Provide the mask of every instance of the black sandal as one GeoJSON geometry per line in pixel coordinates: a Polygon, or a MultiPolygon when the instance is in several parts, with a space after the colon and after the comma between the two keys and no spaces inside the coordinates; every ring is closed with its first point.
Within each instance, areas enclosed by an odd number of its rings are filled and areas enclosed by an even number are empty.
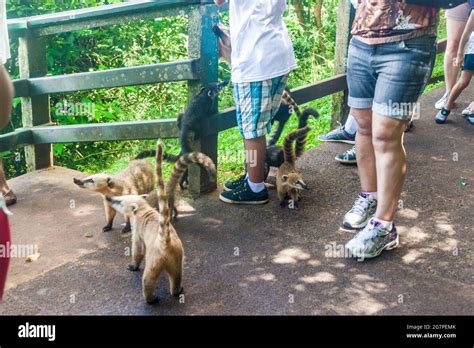
{"type": "Polygon", "coordinates": [[[2,194],[2,196],[5,200],[6,204],[7,207],[13,205],[17,203],[17,198],[14,194],[12,190],[11,189],[5,193],[2,194]],[[11,193],[14,195],[13,198],[8,199],[8,198],[5,197],[11,193]]]}

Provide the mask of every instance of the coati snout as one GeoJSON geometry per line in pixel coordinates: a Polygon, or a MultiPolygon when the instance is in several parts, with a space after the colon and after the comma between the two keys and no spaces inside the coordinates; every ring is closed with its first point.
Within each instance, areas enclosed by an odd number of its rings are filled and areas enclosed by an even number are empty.
{"type": "Polygon", "coordinates": [[[215,83],[202,87],[200,93],[206,93],[209,98],[213,100],[217,97],[224,87],[225,87],[229,84],[229,80],[218,83],[215,83]]]}
{"type": "Polygon", "coordinates": [[[146,199],[149,195],[132,195],[112,197],[107,195],[105,198],[112,206],[115,210],[122,214],[127,215],[135,214],[138,209],[143,205],[147,204],[146,199]]]}
{"type": "Polygon", "coordinates": [[[73,179],[74,182],[78,187],[96,191],[106,188],[112,188],[114,185],[112,177],[108,175],[104,174],[95,174],[81,180],[76,178],[73,179]]]}
{"type": "Polygon", "coordinates": [[[288,175],[283,175],[282,177],[282,181],[287,183],[290,187],[302,190],[304,189],[308,189],[308,187],[304,182],[302,178],[299,174],[295,173],[291,173],[288,175]]]}

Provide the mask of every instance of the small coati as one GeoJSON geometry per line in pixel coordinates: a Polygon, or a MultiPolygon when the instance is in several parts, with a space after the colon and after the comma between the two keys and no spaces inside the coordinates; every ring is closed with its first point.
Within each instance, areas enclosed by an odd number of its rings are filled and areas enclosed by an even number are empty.
{"type": "Polygon", "coordinates": [[[215,173],[215,166],[211,159],[202,153],[191,153],[181,156],[175,165],[172,175],[165,188],[162,173],[162,146],[157,144],[157,175],[158,179],[157,192],[160,212],[152,208],[146,201],[144,196],[105,197],[115,209],[125,215],[131,215],[132,239],[132,262],[127,269],[138,272],[141,261],[146,257],[146,264],[143,276],[143,293],[145,300],[149,303],[154,303],[159,300],[154,294],[156,283],[163,270],[168,274],[171,294],[177,296],[182,292],[183,249],[182,244],[171,222],[171,209],[174,205],[176,188],[180,178],[190,163],[200,163],[209,168],[210,173],[215,173]]]}
{"type": "Polygon", "coordinates": [[[278,124],[277,128],[271,136],[269,142],[268,140],[267,146],[272,146],[276,144],[281,136],[285,126],[291,116],[294,111],[299,120],[298,128],[302,128],[306,126],[310,115],[317,119],[321,116],[319,114],[315,109],[311,108],[305,108],[302,112],[299,106],[292,97],[290,91],[288,87],[286,87],[282,95],[282,101],[279,109],[273,117],[271,122],[272,126],[277,120],[278,124]]]}
{"type": "MultiPolygon", "coordinates": [[[[289,93],[284,94],[282,97],[286,104],[290,106],[290,109],[293,109],[298,117],[298,129],[301,129],[307,126],[309,116],[313,116],[316,120],[320,117],[319,113],[313,108],[307,108],[302,111],[301,110],[296,102],[294,101],[289,93]]],[[[280,167],[284,160],[284,151],[281,146],[274,144],[271,139],[267,148],[265,162],[265,178],[267,178],[270,167],[280,167]]],[[[296,139],[296,144],[295,151],[298,158],[304,151],[306,144],[306,135],[296,139]]],[[[273,140],[278,140],[285,124],[279,123],[277,131],[272,136],[273,140]]]]}
{"type": "Polygon", "coordinates": [[[293,147],[293,144],[296,140],[305,138],[310,129],[308,126],[294,131],[287,135],[284,144],[284,163],[279,167],[277,177],[277,191],[279,200],[281,206],[285,206],[285,199],[289,198],[291,201],[289,205],[290,208],[296,207],[297,203],[301,198],[300,191],[307,188],[306,184],[304,182],[301,174],[297,172],[295,165],[296,160],[298,157],[293,147]]]}
{"type": "MultiPolygon", "coordinates": [[[[210,84],[201,88],[200,92],[193,98],[185,112],[179,115],[177,120],[181,150],[179,155],[164,154],[164,159],[171,162],[176,162],[180,156],[180,155],[192,152],[192,143],[193,139],[200,136],[202,121],[211,115],[210,111],[216,98],[220,92],[230,81],[225,81],[223,82],[210,84]]],[[[136,159],[142,159],[148,157],[152,157],[156,155],[156,151],[154,150],[142,152],[136,156],[136,159]]],[[[181,178],[180,186],[183,190],[187,181],[187,170],[181,178]]]]}
{"type": "MultiPolygon", "coordinates": [[[[74,178],[74,183],[79,187],[83,189],[87,189],[101,194],[104,199],[104,205],[107,223],[102,229],[104,232],[111,231],[116,212],[105,198],[106,195],[113,196],[136,195],[146,194],[150,192],[154,189],[154,172],[151,163],[144,160],[132,160],[128,167],[115,175],[101,174],[96,174],[89,176],[82,180],[74,178]]],[[[130,231],[130,220],[125,215],[126,224],[121,233],[126,233],[130,231]]]]}

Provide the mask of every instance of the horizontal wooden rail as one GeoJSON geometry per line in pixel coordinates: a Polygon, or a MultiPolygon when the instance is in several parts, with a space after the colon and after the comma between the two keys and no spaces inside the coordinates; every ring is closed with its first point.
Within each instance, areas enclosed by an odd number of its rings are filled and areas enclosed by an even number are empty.
{"type": "Polygon", "coordinates": [[[42,36],[77,30],[86,29],[110,25],[119,24],[146,19],[152,19],[158,17],[176,15],[183,8],[190,5],[211,4],[213,0],[144,0],[93,7],[50,14],[8,20],[8,27],[10,32],[15,35],[26,30],[31,30],[34,36],[42,36]]]}
{"type": "Polygon", "coordinates": [[[148,84],[163,82],[167,82],[193,80],[199,79],[199,59],[193,59],[168,63],[164,63],[133,67],[120,68],[103,71],[90,72],[25,79],[14,81],[15,91],[15,96],[19,97],[34,96],[48,94],[81,91],[86,90],[148,84]]]}

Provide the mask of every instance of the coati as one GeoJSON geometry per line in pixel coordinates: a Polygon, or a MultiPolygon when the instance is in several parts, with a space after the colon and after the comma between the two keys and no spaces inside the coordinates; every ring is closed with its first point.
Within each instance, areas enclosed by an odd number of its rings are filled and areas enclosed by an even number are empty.
{"type": "MultiPolygon", "coordinates": [[[[202,121],[211,115],[210,111],[216,98],[221,91],[230,81],[225,81],[223,82],[210,84],[201,88],[200,92],[193,98],[185,112],[179,115],[177,120],[181,150],[179,155],[164,154],[164,159],[171,162],[176,162],[180,156],[180,155],[192,152],[192,142],[194,138],[200,136],[202,121]]],[[[148,157],[152,157],[156,155],[155,149],[150,151],[145,151],[136,156],[136,159],[142,159],[148,157]]],[[[187,170],[181,178],[180,186],[183,190],[187,181],[187,170]]]]}
{"type": "Polygon", "coordinates": [[[297,202],[301,199],[300,191],[307,188],[306,184],[304,182],[301,174],[297,172],[295,165],[296,160],[298,157],[292,143],[298,139],[303,139],[311,129],[307,126],[296,130],[287,135],[284,142],[284,163],[279,167],[277,177],[277,191],[279,200],[281,206],[285,206],[285,199],[288,198],[292,201],[289,205],[290,208],[296,207],[297,202]]]}
{"type": "Polygon", "coordinates": [[[146,257],[146,264],[143,276],[143,293],[145,300],[149,303],[154,303],[159,300],[154,294],[156,283],[160,275],[163,271],[168,274],[171,294],[176,296],[182,293],[183,246],[171,222],[171,210],[174,205],[176,187],[181,176],[190,163],[200,163],[208,167],[211,173],[215,173],[215,166],[211,159],[202,153],[191,153],[181,156],[174,168],[172,175],[165,188],[161,170],[162,156],[162,146],[157,144],[157,192],[160,213],[148,205],[144,196],[105,197],[116,210],[131,217],[132,237],[132,262],[127,269],[138,272],[141,261],[146,257]]]}
{"type": "MultiPolygon", "coordinates": [[[[309,116],[313,116],[316,120],[320,117],[319,113],[313,108],[305,108],[302,112],[297,103],[293,99],[289,93],[284,93],[282,98],[291,109],[293,109],[298,117],[298,129],[301,129],[307,126],[309,116]]],[[[274,143],[270,140],[267,147],[265,162],[266,166],[265,174],[265,178],[267,177],[270,167],[279,167],[284,161],[284,151],[282,147],[274,143]]],[[[302,137],[296,139],[296,144],[295,151],[298,158],[303,153],[306,145],[306,134],[302,137]]],[[[279,138],[283,129],[282,124],[280,122],[277,130],[271,138],[274,140],[279,138]]]]}
{"type": "MultiPolygon", "coordinates": [[[[74,178],[74,183],[79,187],[83,189],[87,189],[101,194],[104,199],[104,205],[107,223],[102,230],[105,232],[111,230],[116,212],[105,198],[106,195],[113,196],[135,195],[146,194],[154,189],[154,174],[152,164],[144,160],[132,160],[128,167],[115,175],[101,174],[96,174],[89,176],[82,180],[74,178]]],[[[130,223],[129,218],[125,215],[126,224],[121,233],[126,233],[130,231],[130,223]]]]}

